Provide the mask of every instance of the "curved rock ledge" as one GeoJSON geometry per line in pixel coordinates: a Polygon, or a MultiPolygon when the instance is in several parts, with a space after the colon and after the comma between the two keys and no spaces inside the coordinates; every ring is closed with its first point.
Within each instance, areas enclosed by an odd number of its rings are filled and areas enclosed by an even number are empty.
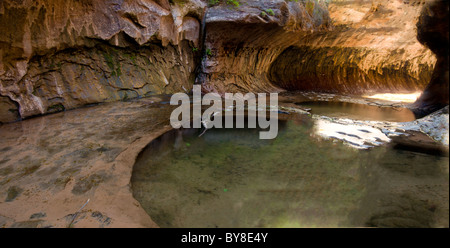
{"type": "Polygon", "coordinates": [[[244,3],[238,8],[231,8],[225,4],[208,8],[205,19],[206,31],[207,35],[204,44],[206,54],[203,58],[201,72],[197,78],[197,82],[202,83],[204,91],[221,93],[228,92],[278,92],[282,89],[272,84],[267,77],[269,67],[282,51],[288,47],[299,42],[306,33],[321,30],[327,30],[332,27],[328,15],[327,7],[324,1],[313,1],[308,4],[302,1],[286,1],[282,0],[268,1],[261,1],[251,0],[244,3]]]}
{"type": "Polygon", "coordinates": [[[383,50],[374,48],[329,46],[325,47],[294,46],[285,50],[273,63],[269,72],[269,79],[276,85],[287,90],[298,90],[333,93],[356,94],[375,92],[384,92],[407,93],[422,91],[430,79],[433,65],[429,64],[430,57],[427,57],[427,52],[423,55],[418,55],[413,59],[405,59],[404,56],[413,56],[403,49],[383,50]]]}
{"type": "Polygon", "coordinates": [[[134,101],[108,103],[34,118],[1,126],[0,131],[0,151],[2,155],[0,162],[0,227],[157,227],[133,197],[130,187],[131,172],[137,155],[150,141],[172,128],[168,122],[171,106],[157,104],[162,99],[153,97],[134,101]],[[87,201],[87,205],[80,209],[87,201]]]}
{"type": "Polygon", "coordinates": [[[372,92],[409,92],[422,91],[430,80],[436,59],[432,53],[416,39],[415,23],[426,1],[332,1],[329,6],[329,13],[335,27],[332,31],[315,32],[304,37],[295,45],[285,50],[273,63],[270,69],[269,78],[275,85],[288,90],[312,90],[326,92],[357,94],[372,92]]]}

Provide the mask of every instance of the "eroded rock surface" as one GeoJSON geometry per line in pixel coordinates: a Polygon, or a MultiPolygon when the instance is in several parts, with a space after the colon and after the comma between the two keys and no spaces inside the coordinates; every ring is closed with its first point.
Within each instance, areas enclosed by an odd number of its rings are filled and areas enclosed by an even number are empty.
{"type": "Polygon", "coordinates": [[[335,28],[331,31],[321,32],[315,32],[304,37],[295,45],[285,50],[273,63],[270,70],[270,80],[279,87],[290,90],[311,90],[323,92],[335,92],[357,94],[368,92],[411,92],[423,90],[428,83],[436,60],[433,54],[416,40],[415,24],[420,12],[426,1],[390,1],[330,1],[329,12],[335,28]]]}
{"type": "Polygon", "coordinates": [[[433,112],[449,104],[449,24],[449,1],[430,1],[423,9],[417,23],[417,38],[421,43],[430,48],[431,51],[436,54],[437,60],[434,70],[428,85],[420,97],[411,107],[415,111],[418,116],[423,116],[433,112]]]}
{"type": "Polygon", "coordinates": [[[154,96],[141,99],[119,102],[114,102],[42,116],[0,126],[0,227],[153,227],[157,226],[140,207],[139,203],[132,197],[129,184],[134,161],[140,150],[152,140],[171,128],[169,124],[169,117],[173,106],[158,103],[164,98],[154,96]]]}
{"type": "Polygon", "coordinates": [[[285,90],[308,90],[357,94],[365,92],[410,92],[423,90],[428,82],[432,82],[414,108],[432,108],[429,112],[448,103],[448,95],[434,96],[439,92],[448,92],[448,49],[440,48],[448,45],[448,27],[443,24],[448,16],[448,6],[426,5],[424,0],[410,1],[342,1],[288,1],[282,0],[260,1],[255,0],[239,1],[239,7],[220,0],[217,5],[205,0],[157,1],[126,0],[82,1],[18,1],[6,0],[0,3],[0,85],[1,109],[0,122],[8,122],[32,116],[75,108],[88,104],[132,98],[157,93],[188,92],[195,81],[202,84],[205,92],[279,92],[285,90]],[[437,61],[433,52],[439,55],[437,61]]]}
{"type": "MultiPolygon", "coordinates": [[[[0,96],[8,97],[11,101],[16,102],[21,117],[26,117],[83,106],[87,104],[124,99],[148,94],[181,92],[190,87],[194,80],[194,71],[196,64],[192,47],[198,46],[200,25],[199,21],[205,4],[198,0],[193,0],[170,4],[167,0],[152,1],[118,0],[95,1],[91,0],[75,1],[12,1],[6,0],[0,2],[0,96]]],[[[11,120],[10,116],[6,117],[2,116],[1,122],[11,120]]]]}
{"type": "Polygon", "coordinates": [[[5,122],[11,122],[15,121],[19,119],[18,110],[16,104],[7,97],[4,97],[0,96],[0,123],[5,122]]]}
{"type": "Polygon", "coordinates": [[[202,83],[204,91],[221,93],[228,92],[273,92],[282,90],[270,82],[267,75],[270,66],[282,51],[288,47],[299,42],[307,33],[319,30],[328,30],[331,26],[326,4],[322,1],[312,1],[308,3],[301,1],[286,1],[282,0],[268,1],[261,1],[251,0],[245,1],[237,8],[231,7],[225,4],[215,6],[208,8],[205,21],[207,35],[204,44],[206,54],[203,58],[202,65],[202,71],[197,78],[198,82],[202,83]]]}

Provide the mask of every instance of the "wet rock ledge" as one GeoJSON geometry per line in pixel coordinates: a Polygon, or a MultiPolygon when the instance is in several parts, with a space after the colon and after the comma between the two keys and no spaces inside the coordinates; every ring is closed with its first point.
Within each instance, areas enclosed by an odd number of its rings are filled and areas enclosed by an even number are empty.
{"type": "Polygon", "coordinates": [[[137,155],[150,141],[170,129],[169,118],[172,105],[157,103],[164,99],[157,96],[134,101],[114,102],[42,116],[0,126],[0,227],[75,227],[158,227],[132,196],[130,185],[131,172],[137,155]]]}

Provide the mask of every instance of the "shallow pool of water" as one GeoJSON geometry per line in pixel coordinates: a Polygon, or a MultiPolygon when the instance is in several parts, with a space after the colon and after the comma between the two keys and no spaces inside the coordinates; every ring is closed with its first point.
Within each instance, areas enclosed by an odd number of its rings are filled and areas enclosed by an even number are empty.
{"type": "Polygon", "coordinates": [[[212,129],[198,137],[203,130],[195,129],[173,130],[153,141],[139,156],[134,167],[131,181],[133,194],[153,220],[161,227],[345,227],[366,226],[389,227],[423,227],[448,226],[449,198],[448,158],[394,149],[386,145],[367,150],[357,150],[338,142],[320,139],[314,135],[314,122],[310,120],[301,122],[280,122],[278,138],[271,140],[260,140],[257,129],[212,129]]]}
{"type": "Polygon", "coordinates": [[[348,102],[326,101],[310,101],[298,103],[296,104],[305,108],[310,108],[312,114],[323,115],[331,117],[336,117],[354,119],[359,120],[380,121],[403,122],[407,122],[415,120],[415,117],[413,112],[406,108],[397,108],[382,106],[375,106],[364,104],[360,104],[348,102]]]}

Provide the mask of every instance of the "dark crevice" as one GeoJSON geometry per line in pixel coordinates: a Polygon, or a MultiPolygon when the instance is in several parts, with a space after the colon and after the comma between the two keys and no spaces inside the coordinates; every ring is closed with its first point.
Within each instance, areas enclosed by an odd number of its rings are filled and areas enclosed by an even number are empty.
{"type": "MultiPolygon", "coordinates": [[[[0,97],[6,97],[11,103],[15,105],[16,108],[14,109],[9,109],[8,111],[16,115],[16,117],[17,117],[15,121],[19,121],[23,119],[22,118],[20,114],[20,106],[18,102],[14,100],[8,95],[4,95],[0,94],[0,97]]],[[[1,123],[2,123],[1,119],[0,122],[1,123]]]]}
{"type": "Polygon", "coordinates": [[[206,19],[208,8],[205,7],[204,11],[203,12],[203,16],[200,17],[202,18],[197,18],[197,20],[201,19],[200,24],[200,37],[198,50],[196,55],[195,58],[196,67],[194,70],[194,84],[201,84],[204,82],[205,76],[203,72],[203,60],[207,58],[205,47],[204,45],[206,40],[206,19]],[[199,52],[201,53],[199,55],[198,52],[199,52]]]}
{"type": "Polygon", "coordinates": [[[143,29],[147,27],[139,23],[139,21],[136,15],[135,15],[131,13],[125,13],[121,16],[123,17],[131,22],[137,27],[141,29],[143,29]]]}

